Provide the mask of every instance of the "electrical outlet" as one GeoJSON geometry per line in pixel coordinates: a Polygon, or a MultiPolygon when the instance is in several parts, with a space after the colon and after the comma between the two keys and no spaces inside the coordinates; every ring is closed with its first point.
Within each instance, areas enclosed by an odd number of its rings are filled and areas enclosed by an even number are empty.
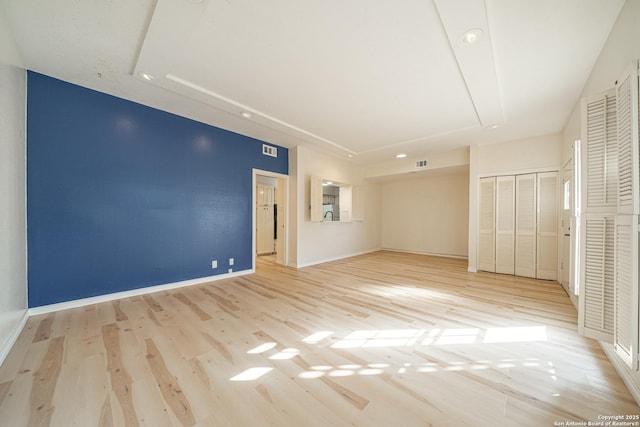
{"type": "Polygon", "coordinates": [[[234,258],[230,258],[229,261],[229,265],[232,266],[234,265],[234,258]]]}
{"type": "Polygon", "coordinates": [[[233,269],[229,268],[228,271],[228,273],[232,273],[233,271],[233,269]]]}
{"type": "Polygon", "coordinates": [[[214,269],[218,267],[217,262],[217,260],[213,260],[211,263],[211,268],[214,269]]]}

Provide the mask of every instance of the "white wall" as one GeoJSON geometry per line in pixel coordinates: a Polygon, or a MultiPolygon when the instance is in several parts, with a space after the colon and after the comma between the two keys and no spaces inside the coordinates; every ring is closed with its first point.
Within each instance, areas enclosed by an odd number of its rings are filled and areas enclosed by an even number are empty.
{"type": "Polygon", "coordinates": [[[289,177],[288,230],[288,258],[286,264],[293,267],[298,266],[298,227],[299,221],[298,216],[302,208],[300,200],[301,194],[304,201],[304,188],[299,188],[298,169],[298,147],[289,148],[289,177]]]}
{"type": "Polygon", "coordinates": [[[365,166],[365,178],[377,178],[397,176],[417,171],[415,165],[417,161],[423,160],[427,160],[427,170],[439,169],[457,166],[465,166],[469,165],[469,155],[468,148],[465,148],[453,150],[435,154],[420,156],[409,157],[402,159],[395,159],[381,164],[365,166]]]}
{"type": "Polygon", "coordinates": [[[447,256],[466,257],[468,253],[468,220],[469,182],[468,167],[456,167],[415,178],[408,178],[382,183],[382,248],[387,249],[447,256]]]}
{"type": "Polygon", "coordinates": [[[290,228],[295,228],[295,243],[290,242],[290,265],[300,267],[343,258],[380,249],[380,213],[381,201],[379,184],[365,181],[363,168],[344,160],[316,151],[308,147],[300,146],[290,151],[290,176],[296,175],[293,184],[294,189],[291,204],[295,205],[291,213],[295,218],[290,221],[290,228]],[[365,190],[365,220],[361,222],[310,222],[310,177],[314,175],[326,179],[355,186],[362,185],[365,190]]]}
{"type": "MultiPolygon", "coordinates": [[[[640,0],[627,0],[622,9],[585,86],[582,93],[582,97],[595,94],[614,87],[616,82],[633,60],[640,59],[640,33],[639,29],[640,15],[640,0]]],[[[563,132],[563,163],[571,156],[571,146],[575,140],[581,138],[581,123],[580,119],[581,109],[580,101],[578,101],[563,132]]]]}
{"type": "Polygon", "coordinates": [[[468,220],[469,224],[468,247],[468,270],[475,272],[477,268],[477,240],[478,192],[479,178],[485,176],[492,176],[533,172],[547,170],[560,170],[561,166],[562,138],[560,134],[549,135],[510,142],[493,144],[470,146],[469,198],[469,215],[468,220]]]}
{"type": "MultiPolygon", "coordinates": [[[[632,60],[640,58],[640,0],[627,0],[620,13],[618,18],[583,90],[582,97],[598,93],[614,87],[616,80],[621,76],[632,60]]],[[[612,346],[608,344],[601,344],[609,357],[638,402],[640,402],[640,372],[629,370],[625,363],[621,361],[614,351],[612,346]]],[[[563,131],[563,145],[562,149],[563,163],[571,157],[571,146],[575,140],[581,138],[581,106],[579,101],[575,107],[569,120],[563,131]]]]}
{"type": "Polygon", "coordinates": [[[27,306],[26,292],[27,288],[26,265],[26,221],[25,134],[26,72],[20,65],[21,61],[6,20],[0,8],[0,362],[1,364],[20,331],[25,319],[27,306]]]}

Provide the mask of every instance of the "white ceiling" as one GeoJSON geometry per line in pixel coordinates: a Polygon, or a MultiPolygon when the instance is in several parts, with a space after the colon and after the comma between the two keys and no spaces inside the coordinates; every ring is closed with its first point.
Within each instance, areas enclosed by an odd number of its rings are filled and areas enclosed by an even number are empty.
{"type": "Polygon", "coordinates": [[[0,0],[26,68],[283,146],[311,144],[366,165],[392,161],[394,154],[401,151],[419,157],[476,143],[499,142],[561,132],[625,0],[305,0],[109,0],[0,0]],[[463,32],[476,28],[483,30],[475,44],[463,43],[463,32]],[[149,82],[139,75],[147,72],[156,78],[149,82]],[[240,112],[252,113],[249,119],[241,117],[240,112]]]}

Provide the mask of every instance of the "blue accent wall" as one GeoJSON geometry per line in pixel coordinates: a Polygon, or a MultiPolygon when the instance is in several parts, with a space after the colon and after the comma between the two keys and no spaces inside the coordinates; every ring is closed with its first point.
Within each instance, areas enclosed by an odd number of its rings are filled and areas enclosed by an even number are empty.
{"type": "Polygon", "coordinates": [[[32,307],[224,273],[231,267],[235,272],[252,268],[252,168],[288,174],[288,150],[278,147],[278,159],[263,155],[260,141],[125,100],[74,85],[29,71],[27,105],[27,212],[28,234],[28,305],[32,307]],[[213,270],[210,263],[218,259],[218,268],[213,270]],[[230,257],[236,259],[233,267],[227,266],[230,257]]]}

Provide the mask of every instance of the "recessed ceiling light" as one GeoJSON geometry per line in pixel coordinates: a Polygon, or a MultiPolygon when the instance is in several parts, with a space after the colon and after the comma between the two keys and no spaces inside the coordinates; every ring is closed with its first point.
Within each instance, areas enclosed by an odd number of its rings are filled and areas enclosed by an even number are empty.
{"type": "Polygon", "coordinates": [[[405,158],[408,156],[404,153],[398,153],[400,154],[396,154],[395,157],[398,158],[405,158]]]}
{"type": "Polygon", "coordinates": [[[497,124],[493,124],[486,127],[489,129],[495,129],[499,127],[499,125],[497,124]]]}
{"type": "Polygon", "coordinates": [[[239,114],[244,118],[250,118],[252,116],[251,113],[244,111],[239,114]]]}
{"type": "Polygon", "coordinates": [[[465,44],[473,44],[477,42],[480,38],[482,36],[483,32],[481,29],[477,28],[473,28],[468,30],[464,32],[462,38],[462,42],[465,44]]]}
{"type": "Polygon", "coordinates": [[[352,154],[348,154],[349,159],[350,158],[353,158],[355,156],[352,154]]]}
{"type": "Polygon", "coordinates": [[[154,79],[155,77],[153,75],[146,73],[140,73],[140,76],[144,79],[150,81],[154,79]]]}

